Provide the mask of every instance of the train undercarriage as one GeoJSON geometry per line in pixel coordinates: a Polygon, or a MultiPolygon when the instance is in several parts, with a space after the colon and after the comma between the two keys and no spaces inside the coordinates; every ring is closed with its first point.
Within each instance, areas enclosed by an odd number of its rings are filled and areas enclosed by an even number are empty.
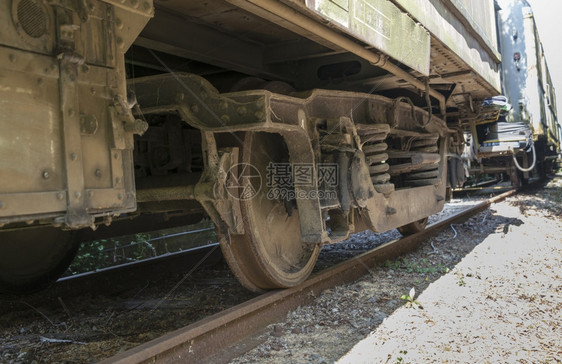
{"type": "Polygon", "coordinates": [[[0,169],[7,177],[0,184],[0,290],[27,289],[57,277],[75,253],[78,242],[132,232],[183,225],[207,215],[215,223],[223,254],[242,285],[254,291],[295,286],[310,274],[322,245],[345,240],[351,233],[368,229],[379,232],[397,228],[406,235],[424,228],[428,216],[442,210],[452,180],[448,168],[458,172],[464,140],[458,119],[479,113],[476,101],[495,93],[495,86],[473,70],[478,65],[481,74],[494,73],[497,66],[484,41],[457,25],[450,31],[483,44],[476,59],[486,59],[481,66],[466,60],[464,48],[452,49],[389,1],[378,1],[383,18],[364,9],[358,23],[372,28],[388,17],[401,20],[397,29],[381,30],[383,38],[392,38],[391,57],[375,49],[367,38],[357,38],[362,29],[327,25],[323,8],[311,8],[306,1],[156,1],[156,13],[151,1],[122,1],[3,0],[0,19],[7,25],[0,34],[0,96],[0,169]]]}

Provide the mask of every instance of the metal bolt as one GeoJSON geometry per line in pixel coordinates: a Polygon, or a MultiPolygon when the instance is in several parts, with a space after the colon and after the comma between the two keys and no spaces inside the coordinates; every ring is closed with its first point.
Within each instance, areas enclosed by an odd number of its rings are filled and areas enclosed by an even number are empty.
{"type": "Polygon", "coordinates": [[[120,18],[117,18],[115,21],[115,25],[117,29],[122,29],[123,27],[123,23],[120,18]]]}
{"type": "Polygon", "coordinates": [[[122,180],[120,179],[122,178],[118,177],[115,179],[116,184],[120,184],[122,180]]]}
{"type": "Polygon", "coordinates": [[[114,158],[117,159],[119,158],[119,154],[118,153],[114,153],[114,158]]]}
{"type": "Polygon", "coordinates": [[[226,123],[228,123],[230,121],[230,117],[229,116],[225,114],[226,115],[222,115],[221,118],[221,120],[226,123]]]}
{"type": "Polygon", "coordinates": [[[17,59],[15,55],[14,54],[10,54],[9,56],[9,60],[13,63],[15,63],[17,59]]]}
{"type": "Polygon", "coordinates": [[[237,113],[241,116],[245,115],[247,112],[247,111],[246,107],[240,106],[242,107],[237,108],[237,113]]]}
{"type": "Polygon", "coordinates": [[[260,111],[258,111],[254,113],[254,116],[259,120],[263,120],[263,119],[265,116],[264,112],[260,111]]]}
{"type": "Polygon", "coordinates": [[[60,193],[57,193],[57,199],[62,201],[64,198],[64,194],[62,192],[58,192],[60,193]]]}
{"type": "Polygon", "coordinates": [[[93,95],[97,94],[96,93],[95,87],[94,89],[93,86],[90,90],[90,93],[93,95]]]}
{"type": "Polygon", "coordinates": [[[124,41],[121,37],[117,37],[116,42],[118,46],[122,48],[123,46],[124,48],[124,41]]]}
{"type": "Polygon", "coordinates": [[[199,111],[199,107],[198,106],[194,104],[195,105],[191,105],[190,109],[193,113],[197,113],[199,111]]]}
{"type": "Polygon", "coordinates": [[[123,196],[120,192],[117,196],[118,200],[122,200],[123,198],[123,196]]]}
{"type": "Polygon", "coordinates": [[[50,176],[48,171],[43,171],[42,174],[43,179],[48,179],[50,176]]]}
{"type": "Polygon", "coordinates": [[[74,195],[77,199],[80,198],[81,194],[80,192],[76,191],[74,194],[74,195]]]}
{"type": "Polygon", "coordinates": [[[73,161],[74,161],[78,158],[77,157],[76,153],[71,153],[70,155],[70,159],[73,161]]]}
{"type": "Polygon", "coordinates": [[[83,73],[88,73],[89,71],[89,66],[85,64],[83,65],[82,65],[81,69],[83,73]]]}
{"type": "Polygon", "coordinates": [[[100,177],[102,176],[102,173],[100,169],[96,169],[95,174],[95,176],[99,178],[100,177]]]}
{"type": "Polygon", "coordinates": [[[89,191],[88,190],[87,195],[89,198],[93,197],[93,193],[94,195],[93,191],[89,191]]]}
{"type": "Polygon", "coordinates": [[[72,117],[75,114],[73,109],[71,107],[68,111],[68,115],[72,117]]]}

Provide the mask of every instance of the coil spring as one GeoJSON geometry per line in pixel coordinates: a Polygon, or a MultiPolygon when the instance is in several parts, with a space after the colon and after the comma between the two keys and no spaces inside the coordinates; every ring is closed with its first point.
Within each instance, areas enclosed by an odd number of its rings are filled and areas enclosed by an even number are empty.
{"type": "MultiPolygon", "coordinates": [[[[439,167],[439,163],[435,163],[421,166],[414,171],[406,174],[404,178],[404,185],[413,187],[417,186],[436,185],[440,183],[439,173],[440,175],[439,167]]],[[[438,153],[440,148],[436,145],[437,137],[428,137],[426,138],[418,139],[411,142],[410,147],[410,151],[424,153],[438,153]]]]}
{"type": "Polygon", "coordinates": [[[394,191],[394,184],[390,183],[390,174],[386,173],[389,169],[389,165],[385,162],[390,158],[386,152],[388,145],[384,142],[390,130],[389,124],[357,124],[357,133],[363,146],[363,151],[366,157],[366,162],[369,167],[370,176],[374,187],[377,192],[386,194],[394,191]]]}

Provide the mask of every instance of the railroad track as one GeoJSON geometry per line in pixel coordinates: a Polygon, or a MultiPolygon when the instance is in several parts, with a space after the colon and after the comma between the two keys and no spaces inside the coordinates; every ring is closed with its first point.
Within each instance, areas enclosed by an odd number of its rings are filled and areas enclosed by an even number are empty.
{"type": "Polygon", "coordinates": [[[101,293],[109,295],[128,289],[137,282],[146,280],[155,281],[161,279],[163,275],[173,273],[184,273],[188,270],[194,270],[204,266],[215,265],[222,257],[218,243],[214,243],[188,249],[178,252],[166,254],[138,261],[101,269],[93,272],[82,273],[67,277],[60,278],[49,290],[58,295],[64,292],[66,296],[78,296],[88,293],[101,293]]]}
{"type": "Polygon", "coordinates": [[[314,275],[300,286],[288,289],[269,292],[185,327],[104,360],[103,363],[175,362],[226,362],[252,348],[257,343],[243,340],[258,333],[268,325],[281,319],[289,311],[301,305],[305,305],[326,289],[353,281],[368,273],[371,268],[379,264],[411,251],[422,241],[451,225],[464,221],[493,204],[515,194],[515,189],[484,201],[474,206],[427,227],[423,232],[384,244],[374,249],[325,270],[314,275]]]}

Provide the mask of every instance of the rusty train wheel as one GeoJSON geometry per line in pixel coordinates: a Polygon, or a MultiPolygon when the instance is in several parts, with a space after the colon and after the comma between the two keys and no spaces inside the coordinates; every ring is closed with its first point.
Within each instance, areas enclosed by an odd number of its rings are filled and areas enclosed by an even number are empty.
{"type": "Polygon", "coordinates": [[[241,154],[241,161],[256,168],[262,178],[261,186],[253,186],[256,193],[253,197],[240,201],[244,222],[245,235],[230,235],[230,243],[224,242],[221,245],[224,255],[232,270],[243,285],[250,290],[257,291],[269,289],[292,287],[304,281],[310,274],[316,262],[321,247],[308,247],[301,242],[299,213],[294,203],[289,207],[289,202],[268,197],[270,189],[266,181],[268,163],[287,163],[289,154],[281,136],[267,133],[245,133],[241,154]]]}
{"type": "Polygon", "coordinates": [[[428,217],[416,221],[408,224],[407,224],[396,229],[404,236],[411,235],[420,232],[424,230],[428,222],[428,217]]]}
{"type": "Polygon", "coordinates": [[[78,246],[75,242],[75,232],[65,231],[51,227],[41,227],[22,230],[0,232],[0,292],[20,292],[36,290],[55,280],[63,273],[75,256],[78,246]]]}

